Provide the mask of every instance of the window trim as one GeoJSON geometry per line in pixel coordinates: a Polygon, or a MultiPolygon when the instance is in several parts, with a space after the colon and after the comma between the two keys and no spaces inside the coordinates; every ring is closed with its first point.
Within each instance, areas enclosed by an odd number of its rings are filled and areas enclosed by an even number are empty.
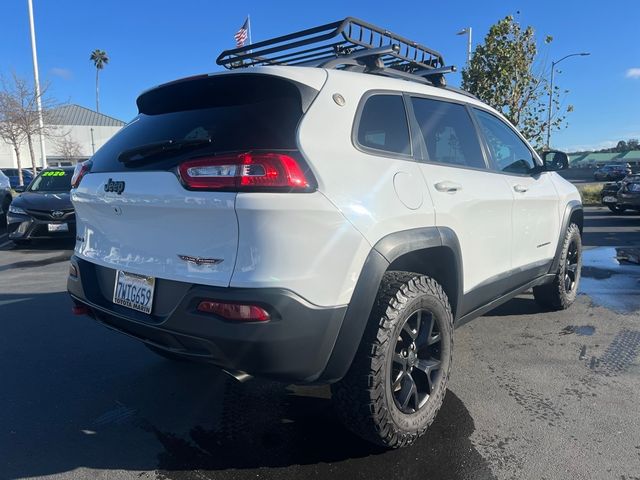
{"type": "Polygon", "coordinates": [[[482,138],[474,115],[469,112],[469,104],[465,102],[431,95],[415,93],[405,93],[405,101],[407,105],[407,110],[411,115],[411,127],[413,135],[417,138],[417,142],[419,145],[420,155],[417,159],[419,163],[428,164],[475,171],[489,172],[493,172],[492,166],[489,162],[489,156],[482,138]],[[411,102],[411,98],[420,98],[463,106],[472,124],[479,145],[485,167],[476,167],[465,165],[459,165],[431,160],[428,155],[425,141],[411,102]]]}
{"type": "Polygon", "coordinates": [[[540,174],[543,163],[536,152],[532,148],[527,140],[507,121],[506,121],[488,109],[477,105],[469,105],[473,117],[477,124],[477,128],[486,152],[487,158],[489,161],[491,171],[503,175],[521,177],[531,177],[540,174]],[[530,153],[537,169],[529,173],[522,173],[506,172],[500,169],[493,158],[486,138],[481,128],[480,121],[474,110],[481,111],[493,117],[499,121],[519,138],[530,153]]]}
{"type": "Polygon", "coordinates": [[[399,160],[412,161],[416,161],[413,135],[411,125],[411,121],[403,92],[402,91],[376,89],[367,91],[362,95],[359,101],[354,119],[351,136],[352,143],[355,148],[362,153],[391,158],[399,160]],[[409,139],[410,154],[406,154],[379,149],[361,144],[358,139],[358,133],[361,119],[364,108],[369,98],[379,95],[399,96],[403,102],[409,139]]]}

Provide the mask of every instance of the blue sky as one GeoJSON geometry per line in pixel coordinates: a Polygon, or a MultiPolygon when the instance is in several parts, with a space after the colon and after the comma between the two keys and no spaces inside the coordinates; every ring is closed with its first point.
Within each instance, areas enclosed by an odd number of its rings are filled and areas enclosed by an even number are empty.
{"type": "MultiPolygon", "coordinates": [[[[556,76],[557,85],[571,91],[563,101],[575,107],[566,130],[554,132],[552,142],[555,147],[567,149],[607,147],[619,139],[640,138],[640,2],[617,0],[603,1],[541,0],[497,1],[459,0],[452,2],[425,0],[409,2],[324,0],[319,2],[289,1],[258,1],[228,2],[209,0],[109,0],[34,0],[35,17],[41,78],[51,83],[50,91],[59,101],[70,101],[95,109],[95,70],[88,57],[94,48],[106,49],[112,61],[101,74],[101,112],[129,121],[136,113],[135,99],[140,92],[154,85],[188,75],[219,70],[214,61],[221,49],[233,47],[233,36],[247,14],[251,15],[254,41],[335,20],[350,15],[359,17],[421,42],[443,53],[447,63],[463,66],[465,59],[465,37],[454,34],[463,27],[473,26],[474,43],[483,38],[491,24],[508,14],[513,14],[521,24],[534,26],[540,43],[547,33],[555,38],[552,44],[541,48],[541,59],[552,60],[573,52],[588,51],[592,56],[567,59],[558,67],[562,72],[556,76]]],[[[24,76],[32,75],[26,0],[5,0],[0,3],[0,18],[5,19],[0,34],[0,73],[7,75],[13,71],[24,76]]],[[[459,85],[459,73],[449,78],[450,84],[459,85]]]]}

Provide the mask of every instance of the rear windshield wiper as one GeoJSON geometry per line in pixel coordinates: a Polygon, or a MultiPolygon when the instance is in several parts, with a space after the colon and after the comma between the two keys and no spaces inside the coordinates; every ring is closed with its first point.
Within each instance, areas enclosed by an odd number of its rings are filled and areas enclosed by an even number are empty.
{"type": "Polygon", "coordinates": [[[187,139],[177,140],[167,140],[143,145],[122,151],[118,156],[118,160],[123,163],[130,163],[148,159],[166,152],[178,150],[187,147],[196,147],[208,145],[212,143],[212,139],[210,138],[187,139]]]}

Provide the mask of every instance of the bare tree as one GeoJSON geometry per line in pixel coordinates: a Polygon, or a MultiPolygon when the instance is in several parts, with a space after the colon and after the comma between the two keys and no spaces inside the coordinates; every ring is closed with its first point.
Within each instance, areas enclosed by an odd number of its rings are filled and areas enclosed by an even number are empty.
{"type": "Polygon", "coordinates": [[[0,138],[13,147],[17,161],[19,184],[20,186],[24,185],[20,152],[21,147],[24,140],[24,134],[18,123],[17,119],[20,108],[13,97],[0,90],[0,138]]]}
{"type": "Polygon", "coordinates": [[[21,131],[23,138],[27,141],[34,177],[36,174],[36,158],[34,150],[34,138],[41,134],[45,136],[55,136],[57,128],[47,121],[47,118],[51,116],[51,112],[57,105],[54,100],[46,95],[48,87],[46,84],[41,90],[40,98],[44,123],[41,128],[38,119],[37,101],[38,97],[34,87],[25,79],[18,76],[14,73],[9,81],[3,77],[0,81],[1,88],[0,93],[10,99],[12,105],[13,113],[10,119],[13,125],[21,131]]]}
{"type": "Polygon", "coordinates": [[[59,138],[56,142],[56,144],[59,154],[64,160],[69,161],[73,161],[82,155],[80,142],[75,141],[71,136],[69,132],[59,138]]]}

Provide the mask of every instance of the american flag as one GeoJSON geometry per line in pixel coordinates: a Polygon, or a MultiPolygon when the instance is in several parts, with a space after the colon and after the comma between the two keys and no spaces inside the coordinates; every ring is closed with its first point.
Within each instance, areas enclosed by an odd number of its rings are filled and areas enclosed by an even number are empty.
{"type": "Polygon", "coordinates": [[[248,37],[249,21],[248,16],[245,21],[241,27],[234,36],[236,43],[236,47],[243,47],[248,37]]]}

